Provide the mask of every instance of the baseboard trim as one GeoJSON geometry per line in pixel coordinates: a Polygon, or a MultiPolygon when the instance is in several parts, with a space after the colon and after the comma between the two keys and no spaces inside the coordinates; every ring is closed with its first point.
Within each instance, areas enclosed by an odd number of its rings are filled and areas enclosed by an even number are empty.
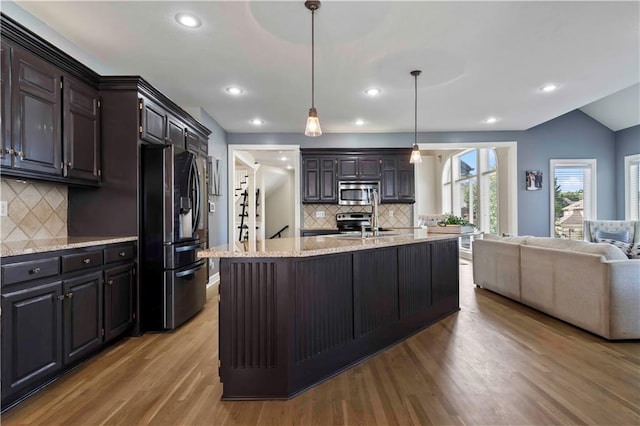
{"type": "Polygon", "coordinates": [[[208,300],[218,294],[218,290],[219,282],[220,278],[219,273],[215,273],[215,274],[211,276],[208,283],[207,282],[206,291],[206,299],[208,300]]]}

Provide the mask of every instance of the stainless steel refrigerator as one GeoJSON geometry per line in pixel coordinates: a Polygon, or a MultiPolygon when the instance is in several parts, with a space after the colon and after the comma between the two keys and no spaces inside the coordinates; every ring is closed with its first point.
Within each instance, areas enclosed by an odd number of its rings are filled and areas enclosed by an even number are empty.
{"type": "Polygon", "coordinates": [[[206,215],[204,205],[206,201],[206,184],[205,173],[195,155],[177,146],[162,146],[144,145],[141,154],[141,212],[140,233],[141,237],[140,322],[142,331],[161,330],[171,330],[181,325],[203,308],[206,298],[205,294],[208,277],[208,265],[205,259],[198,259],[195,252],[206,247],[207,236],[206,215]]]}

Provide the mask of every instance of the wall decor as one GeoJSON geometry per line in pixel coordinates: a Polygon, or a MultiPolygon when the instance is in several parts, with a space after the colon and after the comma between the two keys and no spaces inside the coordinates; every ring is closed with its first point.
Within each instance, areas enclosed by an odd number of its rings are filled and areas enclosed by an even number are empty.
{"type": "Polygon", "coordinates": [[[543,175],[542,171],[538,170],[530,170],[525,172],[526,174],[526,190],[531,191],[540,190],[542,187],[543,179],[543,175]]]}
{"type": "Polygon", "coordinates": [[[208,162],[210,182],[209,183],[209,195],[221,196],[220,189],[220,169],[219,171],[220,160],[215,158],[216,157],[209,156],[209,160],[208,162]]]}

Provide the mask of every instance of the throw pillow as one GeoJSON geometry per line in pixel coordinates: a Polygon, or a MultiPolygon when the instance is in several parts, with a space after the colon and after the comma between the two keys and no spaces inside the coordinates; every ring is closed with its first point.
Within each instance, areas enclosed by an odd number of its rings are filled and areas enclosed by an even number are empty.
{"type": "Polygon", "coordinates": [[[640,243],[637,243],[631,247],[628,253],[628,257],[631,259],[640,259],[640,243]]]}
{"type": "Polygon", "coordinates": [[[619,241],[625,243],[631,243],[630,233],[629,230],[611,231],[597,230],[595,235],[596,239],[607,239],[619,241]]]}
{"type": "Polygon", "coordinates": [[[631,255],[630,252],[632,248],[632,244],[617,240],[608,238],[600,238],[596,237],[596,242],[601,243],[607,243],[617,247],[628,257],[632,256],[631,255]]]}

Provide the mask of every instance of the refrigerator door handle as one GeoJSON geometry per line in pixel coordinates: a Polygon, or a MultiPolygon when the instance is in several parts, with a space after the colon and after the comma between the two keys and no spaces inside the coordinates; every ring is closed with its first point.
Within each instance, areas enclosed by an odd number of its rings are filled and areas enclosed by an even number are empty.
{"type": "Polygon", "coordinates": [[[193,223],[193,230],[194,234],[197,233],[198,228],[200,219],[201,209],[201,191],[199,178],[196,158],[194,157],[191,170],[191,178],[194,184],[194,194],[193,223]]]}

